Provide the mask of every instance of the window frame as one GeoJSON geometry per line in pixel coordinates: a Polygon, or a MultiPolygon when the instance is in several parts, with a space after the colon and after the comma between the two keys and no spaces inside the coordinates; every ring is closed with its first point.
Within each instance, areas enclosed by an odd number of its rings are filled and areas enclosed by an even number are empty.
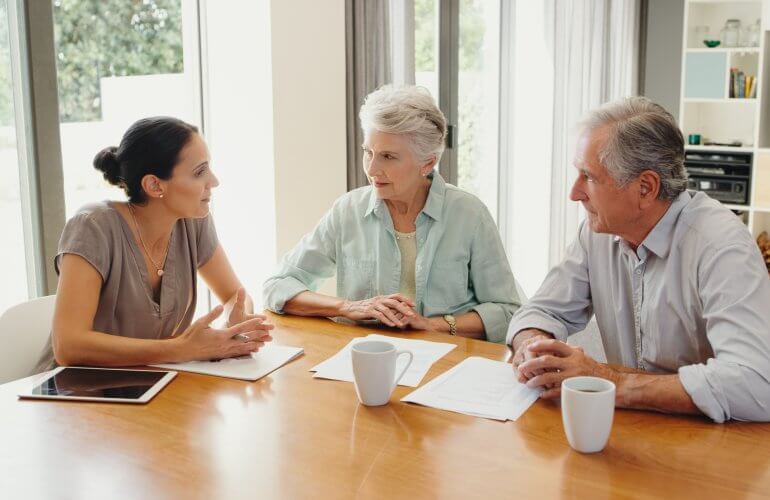
{"type": "Polygon", "coordinates": [[[459,0],[439,0],[437,11],[437,50],[438,104],[447,121],[447,129],[446,148],[442,156],[439,166],[439,173],[450,183],[456,185],[458,179],[457,134],[458,112],[459,62],[459,0]]]}
{"type": "Polygon", "coordinates": [[[30,298],[56,293],[57,278],[53,263],[58,244],[58,239],[65,223],[62,161],[60,141],[57,87],[49,84],[56,76],[52,2],[26,2],[22,0],[7,0],[14,107],[17,142],[17,150],[27,270],[28,292],[30,298]]]}
{"type": "MultiPolygon", "coordinates": [[[[457,143],[462,131],[458,129],[459,109],[459,100],[458,96],[459,80],[460,0],[438,0],[437,27],[438,51],[438,104],[447,121],[447,138],[446,147],[439,166],[439,172],[450,184],[458,185],[458,158],[457,143]]],[[[511,45],[515,7],[512,2],[501,0],[500,5],[500,31],[499,64],[500,68],[499,89],[499,114],[497,162],[497,205],[494,209],[498,227],[504,242],[507,242],[506,236],[509,219],[507,212],[509,204],[507,184],[510,178],[503,166],[508,164],[510,155],[507,144],[510,134],[510,128],[505,111],[512,101],[510,86],[513,68],[511,45]]]]}

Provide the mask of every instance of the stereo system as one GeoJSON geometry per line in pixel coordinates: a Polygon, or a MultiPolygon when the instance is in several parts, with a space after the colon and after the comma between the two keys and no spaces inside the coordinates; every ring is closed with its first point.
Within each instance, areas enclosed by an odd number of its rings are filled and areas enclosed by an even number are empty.
{"type": "Polygon", "coordinates": [[[688,190],[701,191],[713,198],[723,203],[739,205],[748,205],[751,183],[752,153],[715,151],[699,151],[685,150],[685,166],[688,173],[688,190]]]}

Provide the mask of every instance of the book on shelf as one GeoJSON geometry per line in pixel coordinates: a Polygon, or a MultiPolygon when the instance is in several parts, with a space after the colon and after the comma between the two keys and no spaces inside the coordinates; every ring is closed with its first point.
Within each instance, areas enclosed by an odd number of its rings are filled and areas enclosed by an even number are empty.
{"type": "Polygon", "coordinates": [[[737,68],[730,68],[729,96],[731,98],[756,98],[756,76],[752,75],[747,75],[742,71],[737,68]]]}

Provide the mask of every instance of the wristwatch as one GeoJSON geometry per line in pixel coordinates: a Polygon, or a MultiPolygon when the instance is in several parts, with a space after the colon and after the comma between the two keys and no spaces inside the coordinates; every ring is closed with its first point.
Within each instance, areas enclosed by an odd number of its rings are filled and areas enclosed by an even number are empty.
{"type": "Polygon", "coordinates": [[[443,318],[448,324],[450,328],[450,332],[448,332],[452,335],[456,335],[457,332],[456,327],[456,320],[454,316],[450,314],[448,314],[443,316],[443,318]]]}

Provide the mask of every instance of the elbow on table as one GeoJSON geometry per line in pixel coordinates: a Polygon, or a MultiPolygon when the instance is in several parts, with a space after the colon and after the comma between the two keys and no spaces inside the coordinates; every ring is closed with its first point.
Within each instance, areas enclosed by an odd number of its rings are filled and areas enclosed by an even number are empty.
{"type": "Polygon", "coordinates": [[[62,366],[71,366],[80,364],[78,358],[69,352],[65,349],[59,348],[54,348],[54,358],[57,365],[62,366]]]}
{"type": "Polygon", "coordinates": [[[731,414],[732,419],[741,421],[754,422],[770,422],[770,382],[765,382],[762,387],[751,391],[751,396],[752,400],[751,404],[743,405],[731,414]]]}
{"type": "Polygon", "coordinates": [[[737,405],[737,411],[734,411],[732,417],[737,420],[757,422],[770,422],[770,361],[765,361],[764,365],[754,364],[752,368],[746,367],[742,367],[746,393],[743,398],[744,404],[737,405]]]}
{"type": "MultiPolygon", "coordinates": [[[[730,420],[749,422],[770,422],[770,382],[756,370],[742,369],[743,381],[727,394],[727,408],[724,408],[721,421],[730,420]]],[[[715,417],[715,421],[720,422],[715,417]]]]}
{"type": "Polygon", "coordinates": [[[265,308],[272,312],[279,313],[281,308],[282,307],[278,307],[276,289],[276,279],[270,278],[264,282],[262,292],[262,301],[265,308]]]}
{"type": "Polygon", "coordinates": [[[78,349],[76,348],[70,340],[66,339],[69,335],[62,335],[62,333],[54,329],[52,347],[54,358],[57,364],[61,366],[71,366],[80,364],[84,364],[84,360],[78,349]]]}

